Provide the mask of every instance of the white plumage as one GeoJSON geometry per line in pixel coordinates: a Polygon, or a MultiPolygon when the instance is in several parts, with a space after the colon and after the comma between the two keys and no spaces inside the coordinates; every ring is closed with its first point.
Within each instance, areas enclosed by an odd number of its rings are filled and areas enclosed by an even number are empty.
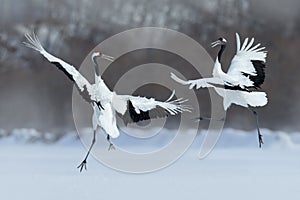
{"type": "Polygon", "coordinates": [[[113,57],[97,52],[93,52],[92,59],[95,65],[95,83],[91,84],[81,75],[75,67],[52,55],[45,50],[35,34],[31,35],[27,34],[25,36],[28,41],[23,43],[28,47],[34,49],[39,52],[49,61],[54,64],[68,76],[74,83],[78,90],[78,91],[83,98],[92,105],[93,109],[92,123],[94,131],[92,143],[84,160],[78,167],[81,170],[86,167],[87,158],[95,142],[96,136],[96,130],[98,126],[102,128],[107,135],[107,139],[110,144],[109,149],[114,148],[109,137],[116,138],[120,135],[116,122],[116,113],[120,114],[126,124],[143,120],[147,120],[151,118],[164,117],[169,115],[175,115],[183,112],[184,111],[190,111],[190,107],[182,104],[187,101],[182,99],[170,100],[174,97],[175,92],[172,93],[169,99],[164,102],[158,101],[153,98],[149,98],[127,95],[119,95],[109,89],[104,82],[99,73],[97,61],[98,57],[113,61],[113,57]]]}
{"type": "Polygon", "coordinates": [[[240,45],[240,38],[238,34],[236,32],[237,51],[231,62],[231,64],[228,70],[227,75],[233,79],[233,81],[237,83],[232,85],[237,85],[243,88],[246,87],[253,87],[255,83],[250,78],[249,80],[249,76],[257,76],[259,75],[252,61],[260,61],[264,63],[265,63],[266,55],[266,51],[262,51],[266,48],[264,47],[258,48],[260,45],[260,43],[252,47],[252,46],[254,42],[254,38],[253,37],[249,43],[248,42],[248,38],[245,39],[243,44],[241,48],[240,45]]]}
{"type": "Polygon", "coordinates": [[[215,91],[221,96],[223,97],[223,106],[224,110],[226,110],[233,104],[235,104],[244,107],[249,107],[247,106],[255,107],[262,106],[266,105],[268,100],[267,99],[266,94],[265,92],[251,91],[253,92],[234,90],[226,89],[222,88],[214,87],[215,91]]]}
{"type": "Polygon", "coordinates": [[[266,48],[265,47],[257,48],[261,45],[259,44],[252,47],[252,44],[255,42],[253,37],[248,44],[248,38],[245,39],[243,44],[244,45],[240,46],[240,36],[236,33],[237,50],[235,55],[232,60],[229,68],[227,74],[222,70],[220,60],[221,60],[221,56],[226,46],[226,41],[223,37],[212,43],[213,47],[221,44],[221,48],[215,62],[212,75],[214,76],[210,78],[203,78],[201,79],[184,81],[177,77],[175,74],[171,73],[171,77],[176,81],[182,84],[186,85],[190,85],[190,88],[196,87],[197,88],[212,87],[217,84],[222,84],[229,86],[237,86],[243,89],[255,88],[260,86],[264,80],[264,66],[259,68],[257,63],[264,65],[266,57],[266,51],[262,51],[266,48]],[[254,78],[260,79],[255,82],[254,78]],[[261,69],[263,71],[257,71],[261,69]],[[255,61],[255,64],[252,63],[255,61]],[[258,73],[261,72],[262,74],[258,73]]]}
{"type": "Polygon", "coordinates": [[[258,124],[258,116],[256,112],[249,107],[257,107],[266,105],[268,101],[267,96],[265,92],[256,91],[264,81],[265,77],[265,72],[264,70],[267,53],[264,51],[265,47],[260,47],[260,43],[253,46],[254,42],[254,37],[250,41],[246,37],[242,45],[238,34],[236,32],[236,38],[237,48],[236,53],[232,60],[227,73],[224,72],[221,67],[221,57],[227,42],[225,38],[220,38],[216,41],[212,43],[212,48],[220,44],[221,47],[213,67],[212,77],[186,81],[179,78],[175,74],[171,73],[171,78],[182,85],[189,85],[189,89],[195,89],[212,87],[219,95],[223,97],[223,105],[225,111],[233,104],[239,105],[250,109],[256,117],[259,142],[260,148],[263,143],[258,124]]]}

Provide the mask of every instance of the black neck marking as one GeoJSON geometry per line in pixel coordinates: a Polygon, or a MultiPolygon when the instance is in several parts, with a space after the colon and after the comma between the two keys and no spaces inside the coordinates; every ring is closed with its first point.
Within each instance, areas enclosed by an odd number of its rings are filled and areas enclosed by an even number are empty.
{"type": "Polygon", "coordinates": [[[226,45],[224,44],[222,44],[218,54],[218,61],[221,62],[221,58],[222,54],[226,47],[226,45]]]}

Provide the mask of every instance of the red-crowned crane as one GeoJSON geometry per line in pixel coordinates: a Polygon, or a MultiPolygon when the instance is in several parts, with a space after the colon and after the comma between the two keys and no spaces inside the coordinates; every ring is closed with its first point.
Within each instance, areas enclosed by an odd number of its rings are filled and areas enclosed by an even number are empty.
{"type": "Polygon", "coordinates": [[[186,81],[179,78],[171,72],[171,78],[177,82],[184,85],[189,85],[189,89],[197,88],[195,89],[211,87],[223,98],[223,105],[225,111],[233,104],[248,108],[254,115],[256,119],[256,124],[258,135],[259,147],[261,147],[263,143],[262,136],[260,132],[257,112],[250,107],[266,106],[268,100],[265,92],[255,91],[260,88],[265,79],[265,65],[267,52],[264,51],[265,47],[260,47],[260,43],[253,46],[254,38],[250,40],[246,38],[241,47],[240,37],[236,32],[236,37],[237,49],[236,54],[233,58],[226,74],[221,67],[221,57],[227,42],[225,38],[220,38],[216,41],[212,43],[212,47],[221,46],[213,68],[212,77],[186,81]]]}
{"type": "Polygon", "coordinates": [[[109,89],[104,82],[99,72],[97,58],[102,58],[110,61],[114,61],[114,58],[99,52],[94,52],[92,55],[92,59],[95,65],[95,84],[90,84],[85,77],[81,75],[75,67],[52,55],[43,48],[37,36],[34,34],[24,34],[28,41],[23,43],[27,46],[39,52],[50,62],[65,73],[74,83],[79,93],[93,108],[92,122],[93,130],[93,138],[89,149],[84,159],[78,167],[81,172],[84,167],[86,170],[87,159],[96,140],[96,131],[98,126],[102,128],[107,135],[107,140],[109,143],[109,149],[114,148],[112,143],[110,141],[110,137],[116,138],[120,135],[116,122],[116,113],[119,113],[123,119],[125,124],[132,123],[153,118],[164,117],[181,113],[184,111],[190,111],[190,107],[182,104],[187,101],[181,98],[172,100],[175,94],[174,90],[170,97],[164,102],[155,100],[154,98],[149,98],[137,96],[125,95],[119,95],[109,89]]]}

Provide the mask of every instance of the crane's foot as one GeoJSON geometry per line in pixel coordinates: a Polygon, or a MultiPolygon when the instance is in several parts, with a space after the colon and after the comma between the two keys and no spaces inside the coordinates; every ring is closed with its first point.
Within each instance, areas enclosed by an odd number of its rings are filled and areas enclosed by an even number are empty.
{"type": "Polygon", "coordinates": [[[111,143],[109,143],[108,151],[113,150],[115,150],[115,148],[113,144],[111,143]]]}
{"type": "Polygon", "coordinates": [[[259,142],[259,148],[263,147],[262,146],[263,143],[264,145],[263,139],[263,135],[259,134],[258,136],[259,142]]]}
{"type": "Polygon", "coordinates": [[[79,168],[80,172],[82,172],[83,168],[86,170],[87,170],[87,165],[86,167],[87,163],[86,159],[85,158],[82,162],[77,168],[79,168]]]}

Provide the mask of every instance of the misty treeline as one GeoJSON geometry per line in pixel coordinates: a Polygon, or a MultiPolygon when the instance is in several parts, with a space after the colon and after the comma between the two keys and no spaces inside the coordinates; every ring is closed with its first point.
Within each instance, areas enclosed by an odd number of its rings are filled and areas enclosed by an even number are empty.
{"type": "MultiPolygon", "coordinates": [[[[261,126],[266,128],[292,130],[299,129],[300,107],[299,77],[300,73],[298,57],[300,41],[299,37],[300,27],[299,0],[290,0],[275,4],[267,0],[212,0],[208,1],[200,0],[89,0],[0,0],[0,117],[0,127],[7,130],[15,128],[36,128],[40,130],[57,130],[74,129],[72,114],[72,84],[64,75],[35,52],[23,46],[24,33],[34,31],[38,34],[41,41],[48,51],[60,57],[76,66],[80,66],[87,53],[95,46],[105,39],[117,33],[131,28],[149,26],[166,27],[186,34],[194,39],[204,46],[213,58],[217,55],[216,49],[211,49],[209,44],[221,36],[226,37],[229,43],[224,55],[223,66],[225,71],[235,51],[235,42],[234,33],[239,32],[242,37],[253,37],[267,48],[268,54],[266,71],[267,75],[266,81],[262,87],[268,94],[269,103],[266,107],[257,109],[260,114],[261,126]]],[[[238,128],[254,129],[253,117],[245,109],[233,106],[227,114],[226,126],[238,128]]],[[[209,102],[201,102],[203,107],[209,107],[209,102]]],[[[209,115],[209,109],[204,113],[209,115]]]]}

